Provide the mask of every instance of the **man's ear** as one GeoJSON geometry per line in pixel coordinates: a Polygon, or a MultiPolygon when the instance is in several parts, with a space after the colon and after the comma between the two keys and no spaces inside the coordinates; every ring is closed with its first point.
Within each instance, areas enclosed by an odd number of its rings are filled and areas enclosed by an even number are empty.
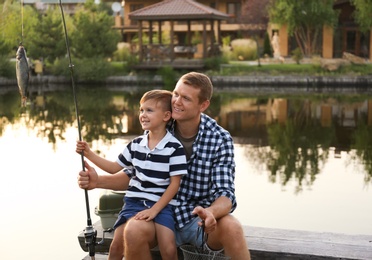
{"type": "Polygon", "coordinates": [[[211,101],[207,100],[203,102],[202,103],[200,106],[200,111],[203,112],[209,107],[210,103],[210,102],[211,101]]]}

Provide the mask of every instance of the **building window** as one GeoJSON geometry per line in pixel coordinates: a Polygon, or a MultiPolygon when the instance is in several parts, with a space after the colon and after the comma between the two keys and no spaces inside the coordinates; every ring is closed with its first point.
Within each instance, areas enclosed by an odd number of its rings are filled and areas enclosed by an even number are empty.
{"type": "Polygon", "coordinates": [[[238,23],[240,22],[241,14],[241,3],[239,2],[228,2],[227,5],[227,13],[230,17],[228,21],[230,23],[238,23]]]}
{"type": "MultiPolygon", "coordinates": [[[[145,6],[142,4],[131,4],[130,7],[130,12],[132,12],[143,8],[145,6]]],[[[137,25],[138,23],[137,21],[131,20],[130,23],[130,25],[137,25]]]]}

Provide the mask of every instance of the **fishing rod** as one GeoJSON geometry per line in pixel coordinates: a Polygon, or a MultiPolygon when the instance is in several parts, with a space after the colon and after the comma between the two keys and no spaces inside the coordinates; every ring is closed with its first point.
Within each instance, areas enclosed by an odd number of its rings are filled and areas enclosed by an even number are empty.
{"type": "MultiPolygon", "coordinates": [[[[87,218],[87,226],[84,231],[85,243],[88,249],[90,258],[93,260],[95,259],[95,249],[97,233],[92,224],[90,213],[90,208],[89,203],[88,192],[85,188],[85,198],[87,218]]],[[[63,24],[67,51],[69,62],[69,66],[70,70],[73,93],[75,108],[77,123],[78,127],[79,141],[82,141],[81,130],[81,126],[79,114],[77,98],[76,93],[74,80],[73,69],[74,65],[72,63],[70,51],[66,26],[64,14],[61,0],[59,2],[62,18],[63,24]]],[[[81,158],[82,168],[85,172],[84,157],[84,153],[82,150],[81,154],[81,158]]],[[[103,239],[100,243],[103,243],[103,239]]]]}

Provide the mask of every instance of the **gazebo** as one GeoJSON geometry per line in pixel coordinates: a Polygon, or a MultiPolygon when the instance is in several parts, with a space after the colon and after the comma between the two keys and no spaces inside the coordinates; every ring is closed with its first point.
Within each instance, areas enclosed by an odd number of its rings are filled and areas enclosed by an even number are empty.
{"type": "Polygon", "coordinates": [[[222,42],[221,35],[221,21],[229,18],[228,15],[217,10],[192,0],[166,0],[129,13],[129,18],[138,23],[139,53],[139,57],[140,65],[137,67],[148,68],[158,68],[159,66],[168,64],[174,68],[189,68],[204,67],[204,60],[208,55],[213,56],[219,48],[222,42]],[[192,45],[192,21],[203,27],[201,37],[202,47],[200,59],[195,59],[194,55],[197,51],[196,46],[192,45]],[[187,26],[185,40],[183,43],[175,42],[175,27],[180,25],[187,26]],[[165,27],[169,30],[170,36],[170,44],[163,44],[162,33],[165,27]],[[149,40],[149,44],[145,45],[142,39],[145,31],[148,31],[149,40]],[[158,32],[158,43],[153,43],[154,32],[158,32]],[[158,28],[154,31],[154,25],[158,28]],[[165,26],[166,22],[170,23],[165,26]]]}

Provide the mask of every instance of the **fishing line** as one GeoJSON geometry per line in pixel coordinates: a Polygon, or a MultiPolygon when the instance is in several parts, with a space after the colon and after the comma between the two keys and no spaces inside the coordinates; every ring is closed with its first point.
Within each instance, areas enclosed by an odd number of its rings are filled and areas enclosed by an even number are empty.
{"type": "Polygon", "coordinates": [[[21,3],[21,40],[20,44],[21,46],[23,42],[24,32],[24,0],[22,0],[21,3]]]}
{"type": "MultiPolygon", "coordinates": [[[[75,108],[77,123],[78,127],[79,141],[82,141],[81,130],[81,125],[80,121],[78,105],[76,92],[74,79],[73,70],[74,65],[72,63],[69,45],[67,32],[65,19],[61,0],[59,2],[61,13],[64,30],[65,41],[68,55],[70,72],[72,85],[75,108]]],[[[92,223],[90,213],[89,200],[88,196],[88,192],[85,188],[85,198],[87,217],[87,226],[84,232],[86,245],[87,245],[89,250],[89,254],[93,260],[95,251],[94,249],[96,242],[96,235],[97,233],[92,226],[92,223]]],[[[81,155],[81,159],[82,167],[83,171],[85,171],[84,158],[84,154],[82,151],[81,155]]]]}

